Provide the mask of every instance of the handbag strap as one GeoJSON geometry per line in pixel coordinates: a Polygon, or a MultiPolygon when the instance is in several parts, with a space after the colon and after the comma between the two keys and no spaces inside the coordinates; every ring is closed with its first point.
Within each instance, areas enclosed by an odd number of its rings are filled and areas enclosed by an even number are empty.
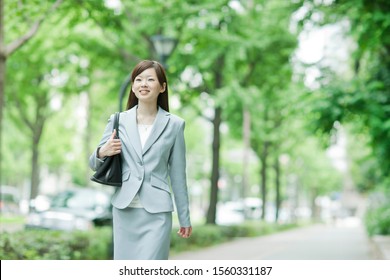
{"type": "Polygon", "coordinates": [[[120,113],[118,112],[116,112],[115,115],[114,120],[113,129],[116,129],[116,137],[114,138],[119,139],[119,117],[120,113]]]}

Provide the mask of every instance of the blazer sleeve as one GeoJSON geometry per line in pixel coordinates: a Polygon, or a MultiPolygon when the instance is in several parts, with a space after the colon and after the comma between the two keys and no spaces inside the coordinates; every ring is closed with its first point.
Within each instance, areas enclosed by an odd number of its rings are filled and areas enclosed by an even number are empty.
{"type": "Polygon", "coordinates": [[[97,156],[97,148],[98,148],[104,145],[109,139],[112,133],[114,121],[114,114],[112,114],[108,120],[108,122],[106,126],[103,134],[98,146],[90,156],[89,160],[89,164],[90,168],[94,171],[96,171],[99,167],[104,162],[105,158],[103,159],[99,159],[97,156]]]}
{"type": "Polygon", "coordinates": [[[172,147],[169,159],[169,169],[171,185],[174,196],[175,204],[177,209],[179,222],[181,227],[187,227],[191,226],[190,218],[188,193],[186,175],[186,149],[185,145],[184,134],[185,122],[181,121],[175,140],[173,147],[172,147]]]}

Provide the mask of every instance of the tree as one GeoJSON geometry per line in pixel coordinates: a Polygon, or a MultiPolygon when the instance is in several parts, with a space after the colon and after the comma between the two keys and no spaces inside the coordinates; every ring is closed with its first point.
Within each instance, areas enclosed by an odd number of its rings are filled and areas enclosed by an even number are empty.
{"type": "MultiPolygon", "coordinates": [[[[199,92],[207,96],[209,104],[213,104],[212,107],[213,115],[205,117],[212,123],[212,162],[210,182],[210,200],[206,218],[206,223],[211,224],[215,224],[218,198],[218,185],[220,174],[220,148],[221,144],[220,129],[222,118],[223,105],[219,100],[219,96],[223,93],[225,82],[225,65],[226,55],[224,51],[229,45],[231,40],[227,31],[230,15],[235,12],[227,5],[229,1],[220,1],[211,2],[205,1],[192,6],[190,18],[187,19],[187,24],[181,33],[181,44],[189,46],[194,50],[188,53],[183,48],[178,60],[174,56],[172,60],[177,62],[178,72],[191,71],[193,75],[199,75],[202,79],[197,85],[187,85],[194,93],[193,97],[199,98],[199,92]]],[[[200,115],[204,115],[204,111],[198,99],[193,107],[198,108],[200,115]]],[[[187,91],[183,93],[182,100],[185,102],[190,102],[191,98],[187,91]]],[[[187,83],[193,83],[190,78],[187,83]]]]}
{"type": "MultiPolygon", "coordinates": [[[[238,70],[232,72],[238,79],[238,85],[233,85],[230,97],[237,105],[233,105],[229,111],[229,116],[234,109],[251,115],[251,134],[250,143],[253,150],[258,156],[260,160],[261,196],[262,202],[262,218],[265,219],[266,211],[269,158],[274,153],[277,159],[280,153],[278,148],[284,136],[279,135],[282,128],[282,124],[287,116],[283,114],[288,106],[290,98],[286,90],[291,82],[292,68],[290,64],[290,58],[296,46],[296,38],[288,30],[290,15],[296,6],[282,5],[277,1],[268,1],[260,6],[258,2],[251,2],[242,16],[235,25],[237,31],[242,37],[241,41],[246,42],[237,46],[236,53],[243,54],[235,58],[231,67],[238,70]],[[237,92],[246,92],[242,95],[237,95],[237,92]],[[250,22],[246,22],[246,18],[251,18],[250,22]],[[261,12],[257,11],[261,6],[261,12]]],[[[237,116],[241,123],[241,114],[237,116]]],[[[278,176],[275,182],[279,183],[278,176]]]]}
{"type": "MultiPolygon", "coordinates": [[[[0,0],[0,153],[2,148],[3,128],[3,119],[4,97],[5,88],[6,66],[6,62],[9,57],[20,48],[27,43],[30,39],[34,37],[47,17],[55,11],[62,2],[64,0],[56,0],[49,8],[45,7],[46,10],[38,17],[35,20],[31,18],[27,18],[27,21],[32,21],[31,26],[25,33],[8,44],[6,44],[5,39],[5,34],[6,34],[4,26],[5,21],[4,16],[5,6],[3,0],[0,0]]],[[[20,2],[16,3],[16,2],[12,4],[16,6],[20,5],[23,10],[25,9],[24,3],[20,2]]],[[[2,167],[1,163],[2,161],[0,158],[0,183],[2,180],[2,167]]],[[[12,7],[13,9],[18,8],[16,7],[12,7]]]]}
{"type": "MultiPolygon", "coordinates": [[[[80,7],[66,3],[57,15],[47,18],[46,22],[58,27],[59,31],[53,34],[49,25],[41,25],[43,32],[35,35],[28,44],[9,59],[7,64],[9,84],[6,89],[6,100],[11,106],[7,107],[8,115],[23,134],[31,139],[30,147],[32,152],[31,163],[31,185],[30,198],[33,199],[39,194],[40,156],[46,152],[46,160],[51,163],[56,162],[55,156],[61,157],[60,162],[65,163],[70,153],[68,145],[56,146],[53,152],[49,155],[46,150],[51,145],[41,146],[42,138],[45,138],[45,128],[48,121],[58,110],[63,109],[72,95],[77,95],[89,92],[92,86],[91,81],[98,77],[98,67],[106,67],[107,63],[112,57],[106,43],[102,40],[97,28],[92,26],[89,18],[82,19],[80,7]],[[70,32],[72,25],[74,29],[70,32]]],[[[89,134],[88,125],[85,130],[75,133],[76,137],[80,135],[87,139],[85,147],[79,155],[83,153],[88,154],[89,134]]],[[[56,171],[63,168],[57,164],[50,164],[50,171],[56,171]]],[[[78,183],[84,184],[89,181],[89,176],[84,174],[84,179],[78,179],[78,183]]],[[[54,133],[55,137],[46,137],[49,143],[55,139],[57,135],[65,136],[65,133],[54,133]]],[[[81,169],[74,174],[76,179],[81,170],[88,171],[85,163],[81,169]]],[[[56,125],[58,130],[66,128],[63,122],[56,125]]],[[[75,122],[79,125],[85,122],[75,122]]],[[[87,162],[85,157],[82,162],[87,162]]],[[[76,164],[81,161],[76,159],[76,164]]],[[[67,139],[71,142],[74,139],[67,139]]],[[[103,79],[101,74],[99,79],[103,79]]]]}
{"type": "Polygon", "coordinates": [[[68,63],[68,55],[65,50],[67,46],[59,39],[63,37],[60,31],[54,36],[49,40],[47,37],[38,35],[32,40],[29,45],[22,49],[8,61],[8,80],[12,82],[7,86],[6,93],[7,102],[10,106],[7,110],[8,115],[24,135],[31,139],[30,147],[32,152],[31,163],[31,182],[30,199],[34,199],[39,193],[40,162],[39,164],[40,145],[46,122],[56,112],[54,107],[59,105],[52,105],[52,99],[62,100],[60,102],[66,102],[66,97],[75,92],[75,86],[79,81],[77,76],[69,74],[77,72],[73,67],[78,67],[78,65],[68,63]],[[34,49],[33,56],[31,54],[34,49]],[[62,49],[62,53],[58,52],[62,49]]]}
{"type": "Polygon", "coordinates": [[[333,124],[337,121],[347,124],[352,122],[356,128],[366,132],[369,136],[373,154],[381,173],[376,175],[379,181],[387,180],[390,169],[390,145],[388,139],[390,132],[390,113],[389,109],[390,101],[390,78],[390,34],[390,28],[388,22],[390,14],[390,5],[388,1],[363,1],[341,0],[328,5],[313,5],[312,11],[307,14],[322,13],[324,20],[320,24],[348,22],[349,28],[346,35],[353,39],[357,47],[351,55],[350,62],[351,75],[344,73],[340,74],[334,69],[321,64],[317,66],[322,70],[322,76],[319,80],[321,87],[313,98],[313,105],[315,109],[316,127],[320,130],[327,133],[332,132],[333,124]]]}

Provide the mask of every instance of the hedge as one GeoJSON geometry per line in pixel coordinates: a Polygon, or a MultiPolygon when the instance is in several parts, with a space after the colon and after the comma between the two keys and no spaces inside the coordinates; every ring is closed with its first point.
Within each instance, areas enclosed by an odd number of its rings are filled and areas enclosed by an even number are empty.
{"type": "MultiPolygon", "coordinates": [[[[77,231],[71,232],[37,230],[25,230],[12,233],[3,232],[0,236],[0,259],[5,260],[22,260],[26,259],[33,260],[103,260],[112,259],[112,232],[110,227],[102,227],[86,232],[77,231]]],[[[283,225],[269,224],[257,222],[255,223],[231,226],[199,225],[195,226],[191,238],[185,239],[178,237],[176,228],[172,231],[171,242],[171,254],[200,248],[210,246],[231,240],[238,237],[253,237],[291,228],[297,225],[283,225]]]]}
{"type": "Polygon", "coordinates": [[[365,216],[365,223],[367,231],[370,236],[377,235],[390,235],[390,205],[385,205],[387,206],[383,206],[376,208],[375,208],[368,210],[365,216]]]}
{"type": "Polygon", "coordinates": [[[110,228],[106,227],[102,227],[88,232],[82,232],[80,231],[70,232],[36,230],[27,230],[10,233],[2,233],[0,237],[0,259],[5,260],[22,260],[26,259],[31,260],[95,260],[110,259],[111,244],[110,243],[112,233],[110,228]]]}

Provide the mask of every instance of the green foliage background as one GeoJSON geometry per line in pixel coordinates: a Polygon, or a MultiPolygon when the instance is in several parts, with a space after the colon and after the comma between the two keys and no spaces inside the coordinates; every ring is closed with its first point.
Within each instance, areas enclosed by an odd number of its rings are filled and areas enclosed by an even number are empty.
{"type": "MultiPolygon", "coordinates": [[[[15,186],[22,190],[27,186],[35,189],[39,194],[40,170],[47,169],[51,174],[70,175],[69,185],[91,186],[87,160],[99,140],[108,116],[118,109],[118,94],[120,86],[134,65],[141,59],[159,59],[152,45],[151,36],[161,34],[175,37],[179,42],[167,62],[172,111],[187,120],[186,138],[188,149],[189,182],[199,182],[202,186],[202,206],[208,205],[208,180],[211,175],[212,122],[216,107],[222,109],[220,174],[233,183],[228,187],[239,193],[242,181],[231,179],[249,175],[250,189],[248,195],[274,201],[276,195],[277,179],[281,182],[282,200],[288,200],[289,175],[297,176],[300,193],[308,197],[328,194],[343,189],[343,176],[333,167],[325,152],[335,132],[335,123],[341,123],[346,130],[349,141],[348,152],[349,172],[357,189],[364,194],[374,190],[388,190],[390,185],[390,19],[390,3],[384,0],[374,1],[344,0],[338,1],[303,1],[256,0],[252,1],[204,0],[199,1],[153,0],[121,1],[121,7],[111,8],[103,1],[63,1],[54,12],[48,13],[54,1],[4,1],[4,45],[8,45],[26,33],[34,22],[42,17],[44,21],[36,34],[6,60],[6,85],[4,94],[1,158],[1,184],[15,186]],[[309,29],[332,25],[342,25],[347,22],[343,36],[351,41],[353,51],[348,54],[348,71],[342,73],[322,60],[308,66],[296,59],[300,33],[309,29]],[[248,175],[244,175],[244,168],[240,159],[232,159],[231,150],[242,151],[249,148],[256,159],[250,162],[248,175]],[[320,73],[316,80],[318,87],[308,87],[305,83],[305,71],[310,67],[316,67],[320,73]],[[244,147],[243,130],[243,111],[251,115],[249,147],[244,147]],[[263,178],[267,177],[267,197],[261,197],[260,187],[266,187],[263,178]],[[283,158],[287,159],[281,166],[280,175],[273,166],[283,158]],[[36,184],[34,174],[39,176],[36,184]]],[[[220,200],[232,199],[226,193],[222,193],[220,200]]]]}

